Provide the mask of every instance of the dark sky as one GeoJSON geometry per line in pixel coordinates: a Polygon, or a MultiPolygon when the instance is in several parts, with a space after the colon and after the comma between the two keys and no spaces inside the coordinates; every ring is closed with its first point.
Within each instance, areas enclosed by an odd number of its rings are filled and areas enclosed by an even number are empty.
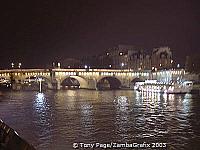
{"type": "Polygon", "coordinates": [[[61,1],[43,0],[39,0],[13,1],[9,0],[5,2],[1,2],[0,11],[0,49],[1,53],[0,58],[0,67],[9,67],[11,62],[22,62],[22,67],[43,67],[55,60],[63,59],[69,57],[78,57],[100,53],[111,47],[120,44],[139,45],[146,49],[150,52],[154,47],[163,46],[168,46],[172,49],[174,57],[178,61],[183,63],[186,55],[200,53],[199,49],[200,29],[200,15],[199,2],[191,0],[118,0],[65,0],[61,1]]]}

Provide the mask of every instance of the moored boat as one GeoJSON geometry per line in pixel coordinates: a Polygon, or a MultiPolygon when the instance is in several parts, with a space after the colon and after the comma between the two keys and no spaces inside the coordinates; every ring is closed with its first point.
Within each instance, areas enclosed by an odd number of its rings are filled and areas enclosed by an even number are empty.
{"type": "Polygon", "coordinates": [[[189,93],[191,92],[193,83],[192,81],[185,81],[181,83],[175,83],[173,82],[169,83],[159,82],[156,80],[146,80],[143,82],[137,82],[135,85],[134,89],[139,91],[146,92],[151,92],[166,93],[168,94],[189,93]]]}

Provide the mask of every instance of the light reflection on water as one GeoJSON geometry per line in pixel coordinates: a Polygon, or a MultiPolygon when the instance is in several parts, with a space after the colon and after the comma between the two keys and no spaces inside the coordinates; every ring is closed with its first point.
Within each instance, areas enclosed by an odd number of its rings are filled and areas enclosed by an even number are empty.
{"type": "Polygon", "coordinates": [[[20,135],[35,146],[38,150],[51,149],[72,149],[72,142],[79,142],[91,143],[98,142],[134,142],[164,142],[168,143],[168,148],[172,147],[176,149],[191,149],[192,146],[198,145],[198,140],[200,140],[200,134],[199,130],[200,124],[200,101],[199,96],[189,94],[181,95],[149,93],[143,93],[131,91],[118,90],[116,91],[101,91],[79,90],[68,90],[64,91],[48,91],[44,93],[30,92],[7,92],[0,102],[0,114],[2,119],[12,127],[17,130],[20,135]]]}

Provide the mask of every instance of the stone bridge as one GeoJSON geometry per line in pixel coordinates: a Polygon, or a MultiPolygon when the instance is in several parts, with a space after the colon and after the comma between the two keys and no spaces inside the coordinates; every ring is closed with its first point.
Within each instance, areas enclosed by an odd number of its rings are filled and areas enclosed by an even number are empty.
{"type": "Polygon", "coordinates": [[[42,78],[45,83],[47,84],[49,89],[60,89],[65,86],[68,81],[72,82],[77,81],[75,82],[80,88],[91,89],[100,89],[105,86],[110,89],[125,88],[132,88],[134,82],[143,80],[148,79],[155,79],[164,82],[169,82],[173,80],[199,80],[199,75],[189,74],[184,69],[170,70],[165,70],[153,72],[149,70],[138,71],[122,69],[115,70],[117,69],[12,69],[10,70],[0,70],[0,79],[3,78],[14,81],[14,83],[21,84],[32,77],[42,78]]]}
{"type": "Polygon", "coordinates": [[[51,89],[58,89],[62,88],[65,81],[70,78],[70,79],[74,79],[78,81],[80,88],[91,89],[96,89],[101,88],[101,87],[104,83],[108,83],[109,87],[114,89],[117,88],[130,88],[132,83],[136,81],[141,80],[149,79],[151,75],[151,71],[141,71],[125,70],[103,69],[13,69],[11,70],[0,70],[0,78],[5,78],[8,80],[14,80],[16,84],[17,83],[23,83],[23,82],[31,77],[36,77],[43,78],[46,83],[48,84],[48,88],[51,89]]]}

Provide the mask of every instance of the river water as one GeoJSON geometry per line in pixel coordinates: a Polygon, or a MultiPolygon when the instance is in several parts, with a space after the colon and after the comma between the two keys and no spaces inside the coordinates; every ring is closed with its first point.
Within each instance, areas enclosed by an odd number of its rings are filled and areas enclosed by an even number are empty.
{"type": "MultiPolygon", "coordinates": [[[[160,147],[157,149],[190,149],[192,150],[199,149],[200,143],[200,96],[198,95],[185,94],[179,95],[164,95],[149,93],[141,93],[129,90],[98,91],[78,89],[78,90],[47,91],[43,93],[39,93],[34,91],[6,92],[5,91],[4,96],[0,97],[0,118],[11,127],[15,129],[19,135],[39,150],[69,150],[74,149],[73,146],[79,146],[79,149],[84,149],[81,147],[86,146],[80,143],[90,144],[101,143],[101,144],[118,143],[123,145],[123,143],[130,144],[132,143],[145,144],[147,149],[149,143],[152,150],[154,146],[160,147]]],[[[95,148],[98,149],[106,149],[105,148],[95,148]]],[[[123,149],[121,148],[112,148],[115,149],[123,149]]]]}

